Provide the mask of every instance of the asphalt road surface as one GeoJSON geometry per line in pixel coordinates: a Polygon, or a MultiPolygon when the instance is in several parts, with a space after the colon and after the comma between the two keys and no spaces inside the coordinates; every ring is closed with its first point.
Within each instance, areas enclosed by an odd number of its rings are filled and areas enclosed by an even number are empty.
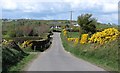
{"type": "Polygon", "coordinates": [[[44,52],[40,53],[38,57],[27,67],[27,71],[103,71],[105,70],[92,64],[88,62],[81,59],[79,59],[75,57],[68,52],[65,51],[62,45],[61,39],[60,37],[60,33],[54,33],[53,37],[53,41],[51,47],[47,50],[44,52]]]}

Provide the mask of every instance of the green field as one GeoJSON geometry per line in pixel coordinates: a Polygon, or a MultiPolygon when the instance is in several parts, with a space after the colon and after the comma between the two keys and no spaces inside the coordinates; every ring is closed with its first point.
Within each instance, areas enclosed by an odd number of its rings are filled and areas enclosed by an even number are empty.
{"type": "Polygon", "coordinates": [[[96,27],[98,29],[102,29],[100,28],[104,29],[114,27],[114,28],[118,28],[118,25],[114,25],[106,24],[97,24],[96,27]]]}
{"type": "Polygon", "coordinates": [[[69,38],[79,38],[79,32],[68,32],[67,35],[69,38]]]}

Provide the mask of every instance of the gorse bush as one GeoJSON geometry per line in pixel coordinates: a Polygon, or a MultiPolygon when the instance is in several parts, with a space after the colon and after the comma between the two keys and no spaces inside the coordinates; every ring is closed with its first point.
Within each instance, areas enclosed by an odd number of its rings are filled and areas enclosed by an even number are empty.
{"type": "Polygon", "coordinates": [[[82,34],[82,36],[80,42],[82,44],[83,44],[87,43],[88,39],[88,34],[82,34]]]}
{"type": "MultiPolygon", "coordinates": [[[[89,34],[82,34],[81,38],[80,39],[80,44],[91,43],[98,43],[102,45],[102,44],[115,40],[120,37],[120,33],[117,29],[113,28],[107,28],[109,29],[105,29],[104,31],[94,33],[89,39],[89,34]]],[[[76,44],[79,43],[79,38],[67,38],[68,41],[72,41],[76,44]]],[[[64,36],[67,36],[67,32],[68,31],[64,30],[63,31],[64,36]]]]}
{"type": "Polygon", "coordinates": [[[118,62],[119,60],[118,53],[119,55],[118,51],[119,47],[118,46],[118,40],[120,40],[120,31],[119,33],[118,29],[112,28],[107,28],[102,31],[100,32],[97,32],[91,35],[87,34],[82,34],[80,39],[79,39],[77,38],[78,36],[76,38],[72,38],[75,37],[74,33],[75,35],[75,31],[73,34],[73,32],[69,32],[70,35],[74,35],[73,37],[67,37],[67,42],[66,39],[66,35],[65,37],[63,33],[61,36],[61,38],[63,42],[63,46],[66,48],[64,49],[70,52],[76,56],[80,58],[82,58],[97,65],[102,67],[106,70],[111,71],[118,71],[119,67],[118,69],[118,62]],[[80,43],[79,41],[80,40],[80,43]]]}
{"type": "Polygon", "coordinates": [[[68,41],[75,41],[76,38],[67,38],[68,41]]]}
{"type": "Polygon", "coordinates": [[[109,28],[107,29],[103,30],[105,31],[95,33],[95,35],[94,33],[90,39],[89,37],[89,42],[92,43],[98,43],[103,44],[117,39],[120,35],[120,33],[117,29],[113,28],[109,28]]]}
{"type": "Polygon", "coordinates": [[[21,45],[21,48],[32,47],[33,44],[31,40],[26,40],[28,41],[24,41],[21,45]]]}
{"type": "Polygon", "coordinates": [[[63,29],[63,32],[64,36],[67,36],[67,33],[66,29],[63,29]]]}
{"type": "Polygon", "coordinates": [[[68,38],[66,39],[70,42],[71,41],[75,42],[76,45],[79,41],[79,38],[68,38]]]}

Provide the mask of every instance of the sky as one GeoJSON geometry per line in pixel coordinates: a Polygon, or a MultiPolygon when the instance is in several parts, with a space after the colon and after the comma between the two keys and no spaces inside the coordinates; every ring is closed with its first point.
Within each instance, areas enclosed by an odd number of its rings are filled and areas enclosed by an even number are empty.
{"type": "Polygon", "coordinates": [[[2,0],[0,4],[0,7],[2,7],[2,18],[18,19],[25,18],[33,19],[46,20],[70,20],[70,11],[73,11],[73,15],[72,19],[75,20],[77,20],[78,16],[82,14],[89,13],[93,14],[93,17],[97,19],[99,22],[106,23],[113,23],[118,24],[118,4],[119,0],[2,0]]]}

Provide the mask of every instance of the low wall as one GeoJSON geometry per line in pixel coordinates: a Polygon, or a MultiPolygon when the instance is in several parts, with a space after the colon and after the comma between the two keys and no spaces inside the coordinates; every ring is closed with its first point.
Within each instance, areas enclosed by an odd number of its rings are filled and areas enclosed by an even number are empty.
{"type": "Polygon", "coordinates": [[[40,41],[42,40],[33,40],[31,43],[33,44],[32,47],[33,50],[37,50],[42,52],[47,49],[48,49],[48,48],[52,43],[52,38],[50,36],[48,39],[44,40],[40,41]]]}

